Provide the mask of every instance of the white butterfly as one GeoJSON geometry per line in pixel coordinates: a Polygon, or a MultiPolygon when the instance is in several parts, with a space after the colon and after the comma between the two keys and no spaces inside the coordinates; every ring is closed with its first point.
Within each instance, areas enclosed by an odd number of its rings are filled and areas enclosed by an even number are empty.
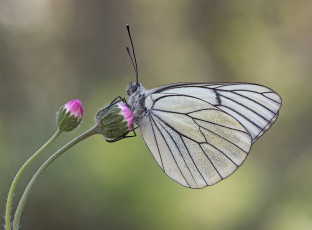
{"type": "Polygon", "coordinates": [[[142,85],[133,82],[126,88],[129,96],[129,105],[133,112],[135,121],[140,125],[140,129],[144,140],[162,170],[172,179],[187,187],[194,188],[201,188],[215,184],[232,174],[245,160],[253,143],[265,132],[269,129],[276,120],[281,106],[281,98],[272,90],[266,87],[254,84],[244,83],[181,83],[171,84],[147,91],[142,85]]]}
{"type": "Polygon", "coordinates": [[[231,175],[245,160],[253,143],[270,128],[277,119],[282,102],[280,96],[272,90],[264,86],[247,83],[179,83],[162,86],[148,91],[138,82],[138,71],[132,42],[129,27],[127,26],[135,62],[134,63],[128,48],[127,49],[136,73],[137,81],[129,84],[127,91],[129,98],[128,104],[133,113],[135,122],[139,124],[143,139],[161,168],[170,178],[187,187],[194,188],[201,188],[215,184],[231,175]]]}

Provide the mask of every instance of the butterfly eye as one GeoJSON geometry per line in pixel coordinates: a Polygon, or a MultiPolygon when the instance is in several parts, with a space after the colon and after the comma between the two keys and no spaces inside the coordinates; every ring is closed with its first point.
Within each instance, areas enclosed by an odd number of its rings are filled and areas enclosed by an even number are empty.
{"type": "Polygon", "coordinates": [[[129,96],[136,92],[139,86],[138,85],[136,82],[132,82],[128,85],[127,90],[127,92],[128,96],[129,96]]]}
{"type": "Polygon", "coordinates": [[[132,87],[132,91],[133,93],[137,91],[138,87],[139,86],[135,83],[132,87]]]}

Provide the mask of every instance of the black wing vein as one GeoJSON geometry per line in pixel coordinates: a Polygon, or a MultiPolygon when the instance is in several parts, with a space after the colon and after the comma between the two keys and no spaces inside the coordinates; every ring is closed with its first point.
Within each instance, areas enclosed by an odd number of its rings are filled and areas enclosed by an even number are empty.
{"type": "MultiPolygon", "coordinates": [[[[236,100],[233,99],[229,97],[222,95],[220,96],[226,98],[227,98],[227,99],[232,101],[237,104],[245,108],[255,114],[263,119],[268,122],[268,120],[263,116],[257,112],[253,110],[241,103],[236,101],[236,100]]],[[[223,104],[222,106],[224,106],[223,104]]],[[[236,111],[235,109],[234,111],[236,111]]]]}
{"type": "Polygon", "coordinates": [[[158,151],[161,163],[161,166],[163,170],[165,170],[164,167],[160,151],[159,147],[155,133],[154,128],[152,124],[151,118],[149,115],[150,124],[152,128],[153,134],[154,139],[155,137],[155,141],[158,151]]]}
{"type": "Polygon", "coordinates": [[[206,153],[202,147],[200,143],[199,145],[200,147],[203,152],[210,162],[214,168],[216,172],[217,172],[220,177],[220,178],[224,179],[217,168],[216,167],[213,162],[210,158],[206,153]]]}
{"type": "Polygon", "coordinates": [[[241,150],[247,154],[249,153],[247,152],[237,145],[229,140],[214,132],[200,125],[195,121],[198,126],[203,129],[210,132],[211,133],[221,138],[234,146],[241,150]]]}
{"type": "MultiPolygon", "coordinates": [[[[171,132],[168,132],[164,126],[158,121],[156,121],[152,118],[155,124],[157,122],[164,130],[168,135],[174,143],[177,149],[180,151],[180,150],[176,142],[170,133],[171,132]]],[[[192,173],[183,155],[180,152],[180,156],[181,156],[191,175],[193,179],[197,185],[198,186],[197,182],[192,173]]],[[[195,166],[196,166],[196,165],[193,160],[190,154],[189,154],[195,166]]],[[[166,141],[168,148],[170,148],[167,142],[168,141],[166,141]]],[[[181,174],[183,175],[182,171],[180,169],[181,174]]],[[[184,178],[187,182],[189,184],[185,177],[184,178]]],[[[171,151],[172,157],[174,157],[172,153],[171,151]]],[[[201,176],[202,176],[200,172],[198,171],[201,176]]],[[[176,164],[178,165],[176,161],[175,159],[176,164]]],[[[165,141],[165,138],[164,139],[165,141]]],[[[181,139],[182,141],[182,138],[181,139]]]]}
{"type": "Polygon", "coordinates": [[[255,100],[253,100],[253,99],[239,93],[239,92],[234,91],[230,93],[232,93],[238,95],[247,99],[255,103],[269,111],[274,114],[276,113],[262,104],[258,102],[255,100]]]}

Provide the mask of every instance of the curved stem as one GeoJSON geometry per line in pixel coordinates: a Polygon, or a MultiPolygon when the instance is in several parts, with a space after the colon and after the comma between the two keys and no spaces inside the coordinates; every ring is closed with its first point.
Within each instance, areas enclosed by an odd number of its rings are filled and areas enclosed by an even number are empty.
{"type": "Polygon", "coordinates": [[[19,170],[14,178],[9,191],[7,200],[6,209],[5,224],[5,228],[6,230],[10,230],[11,225],[10,220],[11,222],[11,215],[10,217],[11,211],[12,202],[14,194],[14,193],[17,183],[19,180],[25,169],[50,145],[62,132],[59,128],[52,137],[38,150],[25,162],[19,170]]]}
{"type": "Polygon", "coordinates": [[[20,200],[15,213],[13,223],[13,230],[17,230],[19,229],[20,217],[26,202],[29,196],[33,186],[39,177],[51,163],[64,153],[66,151],[81,141],[95,134],[99,133],[98,127],[99,128],[98,124],[97,124],[89,130],[74,139],[65,145],[51,156],[48,160],[46,160],[43,164],[37,171],[32,178],[28,184],[20,200]]]}

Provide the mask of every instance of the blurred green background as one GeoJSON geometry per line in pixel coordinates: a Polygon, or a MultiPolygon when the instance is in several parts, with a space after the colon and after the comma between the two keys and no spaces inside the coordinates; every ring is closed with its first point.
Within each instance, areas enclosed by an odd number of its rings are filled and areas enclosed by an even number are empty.
{"type": "Polygon", "coordinates": [[[214,186],[199,190],[187,189],[168,178],[160,169],[140,136],[112,144],[106,143],[102,136],[94,136],[75,146],[49,168],[35,186],[22,216],[22,230],[83,229],[159,229],[270,230],[312,229],[312,168],[311,119],[312,25],[312,0],[227,0],[223,1],[209,0],[154,1],[150,0],[116,1],[83,0],[0,0],[0,181],[0,213],[3,217],[6,197],[12,179],[23,162],[56,131],[55,113],[61,105],[74,98],[82,100],[86,108],[84,122],[78,130],[61,136],[27,171],[17,189],[14,207],[31,176],[47,157],[68,141],[93,125],[96,112],[117,96],[126,96],[125,87],[135,76],[125,47],[130,45],[125,27],[126,22],[130,24],[135,45],[139,68],[140,80],[147,89],[174,82],[192,81],[201,82],[212,82],[225,81],[258,83],[270,87],[281,95],[283,103],[279,118],[276,123],[253,147],[247,161],[234,175],[214,186]]]}

